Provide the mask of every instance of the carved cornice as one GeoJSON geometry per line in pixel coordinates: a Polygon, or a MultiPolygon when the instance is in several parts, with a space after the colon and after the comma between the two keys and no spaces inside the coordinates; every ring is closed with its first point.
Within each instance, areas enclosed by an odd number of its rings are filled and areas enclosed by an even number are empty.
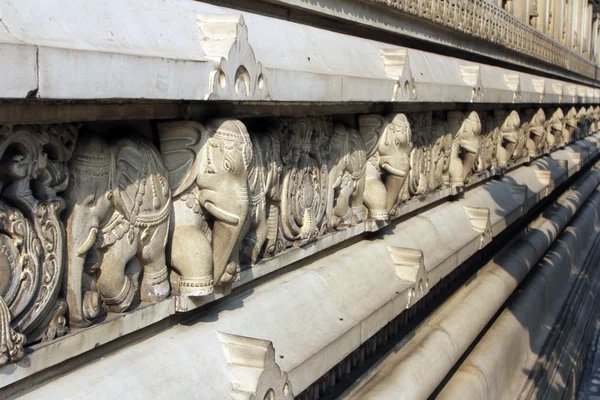
{"type": "Polygon", "coordinates": [[[483,0],[433,0],[429,1],[415,0],[359,0],[366,3],[376,4],[449,29],[490,42],[503,47],[580,74],[589,77],[595,77],[595,65],[591,62],[518,19],[495,5],[483,0]]]}

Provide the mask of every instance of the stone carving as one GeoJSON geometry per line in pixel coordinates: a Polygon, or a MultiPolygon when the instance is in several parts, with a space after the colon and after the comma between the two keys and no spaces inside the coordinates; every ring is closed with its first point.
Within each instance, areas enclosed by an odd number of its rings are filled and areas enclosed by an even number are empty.
{"type": "MultiPolygon", "coordinates": [[[[517,20],[509,13],[503,12],[492,2],[485,0],[476,0],[460,2],[444,0],[421,1],[409,0],[361,0],[370,3],[375,3],[410,15],[427,23],[434,23],[448,28],[457,31],[527,55],[589,77],[594,78],[594,65],[584,58],[565,48],[558,48],[553,39],[544,35],[534,28],[517,20]],[[473,16],[482,16],[477,19],[473,16]]],[[[506,4],[513,3],[509,0],[506,4]]]]}
{"type": "Polygon", "coordinates": [[[77,133],[77,126],[59,125],[28,127],[24,126],[4,127],[0,129],[0,348],[0,365],[20,359],[24,355],[23,344],[43,340],[49,340],[67,333],[65,313],[66,305],[60,294],[65,265],[64,255],[65,233],[58,215],[65,205],[56,193],[65,189],[69,179],[65,164],[71,156],[77,133]]]}
{"type": "MultiPolygon", "coordinates": [[[[430,143],[431,139],[432,123],[432,113],[413,113],[408,116],[411,129],[412,147],[410,158],[410,168],[408,180],[408,194],[412,196],[421,196],[427,194],[429,190],[429,180],[431,152],[432,148],[430,143]]],[[[401,200],[406,200],[407,196],[406,194],[401,200]]]]}
{"type": "Polygon", "coordinates": [[[229,283],[234,277],[239,267],[239,252],[249,208],[248,172],[252,157],[252,144],[245,125],[237,119],[216,119],[210,121],[204,126],[197,122],[183,121],[162,123],[158,125],[161,152],[169,173],[169,182],[173,197],[173,219],[168,247],[169,263],[178,275],[178,294],[190,296],[204,296],[213,292],[214,286],[229,283]]]}
{"type": "Polygon", "coordinates": [[[272,342],[264,340],[224,333],[218,333],[225,357],[230,369],[232,390],[230,398],[238,400],[293,400],[292,387],[286,373],[282,371],[275,361],[275,352],[272,342]]]}
{"type": "Polygon", "coordinates": [[[367,151],[368,162],[366,172],[364,203],[368,210],[369,219],[386,221],[394,215],[396,207],[400,199],[399,197],[409,173],[411,160],[412,140],[411,127],[405,114],[396,114],[385,116],[371,114],[359,116],[359,126],[367,151]]]}
{"type": "Polygon", "coordinates": [[[396,273],[399,279],[411,285],[412,286],[409,292],[407,302],[406,308],[410,308],[413,304],[429,292],[430,287],[427,277],[427,272],[424,265],[424,255],[422,250],[418,249],[403,248],[397,247],[388,247],[389,253],[394,263],[396,273]]]}
{"type": "Polygon", "coordinates": [[[577,127],[575,131],[575,139],[579,140],[583,138],[588,135],[589,131],[589,127],[592,123],[588,123],[588,112],[585,107],[581,107],[577,113],[577,127]]]}
{"type": "Polygon", "coordinates": [[[157,302],[169,296],[170,288],[164,250],[168,232],[171,202],[166,170],[160,155],[152,143],[140,136],[130,135],[108,143],[100,137],[91,135],[81,135],[74,155],[70,163],[71,181],[65,196],[67,201],[67,252],[68,256],[67,293],[70,326],[79,327],[90,325],[94,319],[104,312],[104,304],[110,311],[121,312],[129,308],[138,292],[139,280],[141,274],[141,300],[157,302]]]}
{"type": "Polygon", "coordinates": [[[514,110],[509,113],[503,110],[495,110],[495,117],[499,123],[502,120],[499,130],[498,164],[501,168],[506,168],[509,162],[520,157],[521,145],[523,141],[522,136],[520,133],[520,118],[518,113],[514,110]]]}
{"type": "Polygon", "coordinates": [[[481,249],[491,242],[493,238],[491,227],[490,214],[490,210],[487,208],[464,206],[464,209],[471,222],[473,229],[477,232],[481,234],[480,240],[479,249],[481,249]]]}
{"type": "Polygon", "coordinates": [[[432,121],[431,132],[433,143],[431,150],[431,164],[429,178],[429,190],[433,191],[444,186],[448,186],[450,183],[449,170],[452,150],[453,140],[452,134],[449,131],[446,121],[439,117],[434,117],[432,121]]]}
{"type": "Polygon", "coordinates": [[[253,265],[261,254],[272,255],[281,250],[283,245],[279,235],[280,222],[281,183],[282,164],[281,155],[281,146],[278,132],[271,131],[264,134],[255,134],[251,135],[253,150],[253,155],[248,174],[249,190],[249,210],[247,224],[243,241],[240,261],[245,264],[253,265]]]}
{"type": "Polygon", "coordinates": [[[547,140],[548,130],[546,127],[546,117],[544,112],[542,109],[538,109],[535,113],[533,109],[527,109],[524,113],[526,122],[523,127],[527,138],[527,145],[526,143],[527,154],[531,157],[535,157],[547,151],[547,140]]]}
{"type": "Polygon", "coordinates": [[[361,222],[365,219],[363,203],[363,196],[365,188],[367,162],[365,146],[360,135],[356,130],[346,127],[343,123],[336,122],[333,126],[333,130],[330,142],[330,153],[328,159],[328,169],[329,177],[327,207],[327,218],[330,230],[342,225],[353,225],[361,222]]]}
{"type": "Polygon", "coordinates": [[[506,163],[502,164],[501,156],[503,155],[499,153],[504,150],[501,146],[501,138],[499,128],[503,121],[502,116],[498,116],[496,112],[492,113],[488,112],[480,112],[480,116],[482,124],[481,147],[480,147],[475,167],[476,172],[480,173],[482,172],[495,170],[497,168],[501,169],[506,167],[506,163]]]}
{"type": "Polygon", "coordinates": [[[466,116],[461,112],[457,111],[450,111],[448,114],[448,124],[450,131],[453,135],[453,146],[449,171],[451,184],[455,188],[461,188],[472,174],[474,165],[477,158],[480,147],[481,133],[481,123],[477,112],[473,111],[466,116]]]}
{"type": "Polygon", "coordinates": [[[578,126],[578,114],[575,107],[571,107],[564,118],[564,126],[562,134],[562,139],[561,146],[569,143],[577,136],[576,130],[578,126]]]}
{"type": "Polygon", "coordinates": [[[289,243],[293,243],[300,246],[316,239],[326,228],[325,217],[328,198],[327,138],[332,134],[332,121],[325,118],[316,118],[304,117],[286,119],[282,120],[279,128],[282,141],[282,154],[283,172],[281,194],[281,226],[284,239],[289,243]]]}
{"type": "Polygon", "coordinates": [[[210,74],[209,89],[205,96],[205,100],[226,99],[266,100],[269,96],[266,78],[262,71],[262,64],[257,61],[253,50],[248,41],[248,30],[242,15],[213,14],[215,15],[198,15],[197,20],[199,30],[201,34],[201,45],[207,56],[216,61],[215,70],[210,74]]]}
{"type": "Polygon", "coordinates": [[[549,121],[547,126],[548,130],[547,140],[549,148],[552,149],[559,147],[563,145],[563,126],[564,115],[563,111],[559,108],[557,108],[552,115],[549,121]]]}

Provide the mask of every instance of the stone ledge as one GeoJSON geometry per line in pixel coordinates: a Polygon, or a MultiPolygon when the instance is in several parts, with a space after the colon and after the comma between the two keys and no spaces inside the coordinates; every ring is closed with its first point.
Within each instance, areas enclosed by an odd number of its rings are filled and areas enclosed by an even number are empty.
{"type": "MultiPolygon", "coordinates": [[[[185,100],[312,102],[446,102],[527,104],[532,103],[597,103],[600,99],[600,90],[589,86],[509,70],[332,32],[308,26],[189,0],[175,3],[152,0],[152,6],[140,0],[133,1],[119,13],[110,13],[100,22],[79,17],[93,11],[76,0],[69,0],[59,9],[30,0],[24,0],[16,13],[10,2],[0,2],[4,25],[0,45],[7,57],[0,80],[0,98],[20,99],[29,98],[51,100],[130,99],[185,100]],[[214,28],[219,25],[227,26],[227,34],[222,38],[214,28]],[[60,20],[64,28],[58,29],[54,22],[60,20]],[[166,21],[179,21],[171,25],[166,21]]],[[[94,7],[110,9],[114,0],[104,0],[94,7]]]]}

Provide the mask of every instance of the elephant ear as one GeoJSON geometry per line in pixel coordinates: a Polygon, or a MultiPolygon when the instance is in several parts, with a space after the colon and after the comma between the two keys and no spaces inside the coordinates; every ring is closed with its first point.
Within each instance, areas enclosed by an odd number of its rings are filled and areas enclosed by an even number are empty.
{"type": "Polygon", "coordinates": [[[146,139],[140,136],[133,136],[120,139],[113,145],[113,161],[114,165],[111,171],[111,188],[113,192],[116,208],[134,225],[138,222],[153,223],[164,217],[170,207],[171,196],[168,185],[166,169],[155,146],[146,139]]]}
{"type": "Polygon", "coordinates": [[[160,150],[169,175],[169,183],[173,196],[177,196],[190,187],[194,182],[201,170],[201,162],[203,157],[199,156],[208,138],[208,132],[202,124],[192,121],[177,121],[173,122],[158,123],[158,129],[160,144],[160,150]]]}
{"type": "Polygon", "coordinates": [[[359,131],[365,145],[368,159],[370,157],[376,152],[379,139],[381,136],[386,125],[386,121],[383,116],[375,114],[359,115],[359,131]]]}

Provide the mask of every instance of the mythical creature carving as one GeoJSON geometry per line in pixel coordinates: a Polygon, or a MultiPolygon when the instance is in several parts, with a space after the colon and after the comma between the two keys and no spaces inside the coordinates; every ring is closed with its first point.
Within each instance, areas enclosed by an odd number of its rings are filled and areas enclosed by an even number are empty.
{"type": "Polygon", "coordinates": [[[252,158],[252,144],[245,125],[237,119],[216,119],[210,121],[204,126],[198,122],[184,121],[162,123],[158,125],[161,152],[169,173],[169,182],[173,197],[173,217],[170,230],[170,238],[167,249],[170,265],[178,275],[178,294],[189,296],[203,296],[214,292],[214,286],[229,283],[234,278],[239,267],[239,252],[249,208],[248,172],[252,158]]]}
{"type": "Polygon", "coordinates": [[[279,129],[281,137],[282,149],[283,175],[281,193],[281,229],[286,242],[302,245],[316,239],[326,228],[325,219],[328,195],[327,138],[332,132],[332,123],[330,119],[304,117],[300,118],[291,118],[282,120],[279,129]]]}
{"type": "Polygon", "coordinates": [[[365,187],[367,162],[365,146],[359,133],[355,130],[346,126],[342,123],[336,122],[333,126],[333,131],[329,142],[330,148],[330,153],[328,157],[328,169],[329,177],[327,207],[327,217],[330,230],[342,225],[351,225],[362,222],[365,217],[363,203],[363,198],[365,187]]]}
{"type": "Polygon", "coordinates": [[[456,111],[450,111],[448,114],[448,124],[450,132],[453,134],[453,146],[449,171],[451,184],[455,188],[463,187],[473,172],[473,168],[480,148],[481,132],[481,123],[477,112],[473,111],[466,116],[462,112],[456,111]]]}
{"type": "Polygon", "coordinates": [[[65,164],[71,157],[78,127],[66,124],[59,125],[27,127],[21,126],[0,128],[0,352],[0,365],[16,361],[24,356],[23,344],[43,340],[49,340],[67,333],[65,313],[66,305],[60,294],[65,264],[64,256],[65,232],[59,218],[60,211],[64,208],[64,202],[56,194],[67,186],[69,178],[65,164]]]}
{"type": "Polygon", "coordinates": [[[67,201],[67,252],[68,256],[67,297],[71,326],[80,327],[90,325],[94,319],[104,313],[104,305],[109,311],[120,312],[127,310],[131,305],[140,288],[141,301],[157,302],[169,296],[170,288],[164,250],[167,238],[171,205],[171,201],[166,169],[158,152],[152,143],[138,135],[125,136],[107,143],[103,138],[92,135],[81,135],[74,156],[70,163],[71,181],[65,196],[67,201]],[[142,275],[141,288],[138,281],[142,275]]]}
{"type": "Polygon", "coordinates": [[[400,195],[410,170],[410,158],[412,147],[412,138],[411,127],[405,114],[395,114],[384,116],[372,114],[370,115],[360,115],[359,120],[360,132],[366,145],[368,161],[366,171],[364,203],[368,210],[369,218],[376,220],[387,220],[393,215],[400,199],[400,195]]]}

